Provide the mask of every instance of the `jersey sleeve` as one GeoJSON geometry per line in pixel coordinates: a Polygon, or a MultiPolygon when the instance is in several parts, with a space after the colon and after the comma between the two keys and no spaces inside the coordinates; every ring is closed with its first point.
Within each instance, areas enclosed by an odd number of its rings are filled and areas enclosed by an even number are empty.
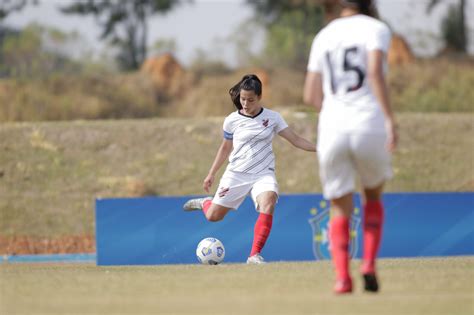
{"type": "Polygon", "coordinates": [[[224,120],[223,127],[223,135],[224,139],[229,140],[233,140],[233,133],[232,120],[228,117],[224,120]]]}
{"type": "Polygon", "coordinates": [[[371,35],[367,44],[367,49],[368,51],[373,50],[380,50],[384,52],[387,52],[389,48],[391,40],[391,32],[389,28],[384,24],[380,24],[374,31],[371,35]]]}
{"type": "Polygon", "coordinates": [[[322,52],[321,42],[320,37],[321,39],[320,32],[314,39],[311,48],[307,67],[307,71],[310,72],[322,72],[322,60],[321,56],[322,52]]]}
{"type": "Polygon", "coordinates": [[[276,133],[278,133],[283,130],[287,128],[288,126],[287,122],[284,119],[281,115],[282,114],[277,113],[275,129],[276,133]]]}

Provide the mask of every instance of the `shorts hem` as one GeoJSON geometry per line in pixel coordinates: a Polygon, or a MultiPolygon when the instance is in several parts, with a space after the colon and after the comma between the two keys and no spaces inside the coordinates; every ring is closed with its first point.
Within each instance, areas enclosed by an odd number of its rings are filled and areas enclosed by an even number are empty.
{"type": "Polygon", "coordinates": [[[346,195],[351,193],[353,194],[355,193],[355,189],[349,189],[345,190],[341,193],[337,192],[339,193],[329,194],[323,193],[323,197],[327,200],[331,200],[340,198],[346,195]]]}
{"type": "Polygon", "coordinates": [[[375,180],[376,184],[363,184],[363,188],[366,189],[372,189],[384,184],[393,178],[393,175],[391,174],[383,176],[383,177],[377,181],[376,182],[375,180]]]}
{"type": "Polygon", "coordinates": [[[213,198],[212,203],[223,207],[230,208],[231,210],[235,210],[239,207],[235,207],[228,205],[227,205],[217,202],[213,201],[215,200],[213,198]]]}

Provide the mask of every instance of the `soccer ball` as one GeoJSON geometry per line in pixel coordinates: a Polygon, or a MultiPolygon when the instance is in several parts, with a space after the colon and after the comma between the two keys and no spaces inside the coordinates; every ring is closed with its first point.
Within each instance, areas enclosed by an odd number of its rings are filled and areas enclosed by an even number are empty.
{"type": "Polygon", "coordinates": [[[203,264],[216,265],[222,262],[225,256],[225,249],[221,241],[215,238],[206,238],[201,240],[197,247],[196,252],[197,259],[203,264]]]}

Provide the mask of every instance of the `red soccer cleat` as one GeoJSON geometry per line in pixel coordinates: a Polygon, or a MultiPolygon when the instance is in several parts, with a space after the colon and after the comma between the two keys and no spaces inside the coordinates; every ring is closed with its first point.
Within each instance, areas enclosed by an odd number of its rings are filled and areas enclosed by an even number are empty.
{"type": "Polygon", "coordinates": [[[333,290],[335,294],[341,294],[352,293],[352,281],[349,277],[348,279],[342,280],[337,280],[333,290]]]}

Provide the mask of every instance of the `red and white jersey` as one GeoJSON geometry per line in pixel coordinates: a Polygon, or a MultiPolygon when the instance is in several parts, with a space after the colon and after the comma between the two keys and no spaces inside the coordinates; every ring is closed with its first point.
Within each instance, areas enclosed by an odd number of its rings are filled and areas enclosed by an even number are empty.
{"type": "Polygon", "coordinates": [[[361,14],[352,16],[339,18],[331,22],[317,34],[313,42],[307,68],[308,72],[317,72],[322,73],[324,98],[319,120],[319,130],[332,130],[342,132],[349,132],[353,131],[374,133],[385,132],[383,114],[377,100],[371,90],[367,78],[368,52],[372,50],[380,50],[386,53],[390,45],[391,33],[388,27],[383,23],[371,17],[361,14]]]}
{"type": "Polygon", "coordinates": [[[233,141],[233,150],[230,155],[227,170],[230,171],[254,174],[263,174],[275,171],[275,157],[272,148],[272,142],[274,135],[288,127],[287,123],[279,113],[263,107],[259,114],[253,117],[244,115],[236,111],[227,116],[223,123],[224,138],[233,141]]]}

